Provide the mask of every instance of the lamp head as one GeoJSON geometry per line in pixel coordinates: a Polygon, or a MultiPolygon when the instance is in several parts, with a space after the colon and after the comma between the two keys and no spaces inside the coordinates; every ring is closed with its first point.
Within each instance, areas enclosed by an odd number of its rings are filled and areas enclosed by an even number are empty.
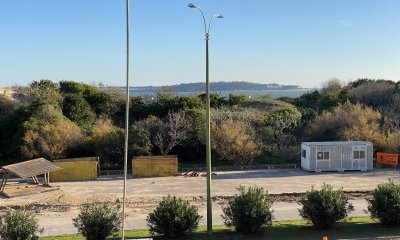
{"type": "Polygon", "coordinates": [[[193,3],[189,3],[188,6],[190,8],[198,8],[198,6],[197,5],[193,3]]]}

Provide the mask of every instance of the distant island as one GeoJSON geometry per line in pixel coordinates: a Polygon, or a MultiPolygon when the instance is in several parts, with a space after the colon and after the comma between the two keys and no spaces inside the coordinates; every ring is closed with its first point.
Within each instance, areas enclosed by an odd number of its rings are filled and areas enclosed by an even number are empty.
{"type": "MultiPolygon", "coordinates": [[[[213,92],[228,91],[254,91],[277,90],[289,90],[304,89],[300,86],[296,85],[282,85],[274,83],[266,84],[255,83],[240,81],[242,82],[211,82],[210,87],[213,92]]],[[[196,83],[184,83],[175,85],[155,86],[131,87],[130,90],[136,92],[155,92],[159,89],[165,87],[174,89],[177,92],[205,92],[205,82],[198,82],[196,83]]]]}

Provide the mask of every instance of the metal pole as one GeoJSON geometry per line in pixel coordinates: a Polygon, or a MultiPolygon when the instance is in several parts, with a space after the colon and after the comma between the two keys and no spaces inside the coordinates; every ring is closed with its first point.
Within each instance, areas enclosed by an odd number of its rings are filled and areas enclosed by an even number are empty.
{"type": "Polygon", "coordinates": [[[210,113],[210,93],[209,70],[209,45],[208,47],[209,40],[209,36],[211,24],[214,18],[223,18],[222,14],[217,14],[213,15],[209,22],[207,30],[206,20],[202,9],[197,5],[193,3],[189,3],[187,7],[199,9],[202,15],[203,19],[205,32],[206,50],[206,162],[207,180],[206,184],[207,190],[206,189],[207,197],[207,233],[211,235],[212,233],[212,209],[211,186],[211,147],[210,113]]]}
{"type": "Polygon", "coordinates": [[[206,45],[206,158],[207,180],[207,232],[208,234],[212,234],[212,209],[211,188],[211,152],[210,119],[210,94],[209,71],[209,52],[208,50],[209,34],[207,31],[205,35],[206,45]]]}
{"type": "Polygon", "coordinates": [[[129,136],[128,132],[129,128],[129,102],[130,98],[129,93],[129,52],[130,48],[129,42],[130,38],[129,33],[130,32],[129,25],[130,20],[129,7],[129,0],[126,0],[126,98],[125,121],[125,134],[124,157],[124,171],[123,192],[123,196],[122,219],[122,240],[126,239],[125,238],[125,226],[126,204],[126,193],[127,171],[128,148],[128,136],[129,136]]]}

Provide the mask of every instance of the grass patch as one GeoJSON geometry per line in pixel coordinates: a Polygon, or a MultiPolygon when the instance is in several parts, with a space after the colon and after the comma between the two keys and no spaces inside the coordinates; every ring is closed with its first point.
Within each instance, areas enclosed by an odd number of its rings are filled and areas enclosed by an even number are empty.
{"type": "Polygon", "coordinates": [[[72,234],[68,234],[70,235],[53,236],[44,237],[40,237],[39,239],[54,240],[85,240],[85,238],[80,235],[72,234]]]}
{"type": "MultiPolygon", "coordinates": [[[[206,231],[206,227],[203,226],[198,228],[196,232],[186,235],[181,239],[196,240],[226,240],[230,239],[245,240],[263,240],[267,239],[282,240],[292,239],[301,240],[311,240],[322,239],[323,236],[327,236],[329,240],[338,239],[365,238],[391,236],[400,236],[400,228],[383,228],[380,224],[368,217],[352,217],[340,222],[331,229],[329,230],[315,230],[310,223],[309,225],[306,221],[300,220],[285,221],[273,222],[272,226],[257,234],[251,235],[244,235],[236,233],[235,231],[223,225],[213,226],[213,235],[207,235],[206,231]]],[[[140,238],[151,237],[151,234],[146,230],[134,230],[125,232],[126,238],[140,238]]],[[[65,236],[43,237],[39,239],[52,240],[84,240],[84,238],[78,235],[66,235],[65,236]]],[[[114,240],[121,239],[116,236],[107,239],[114,240]]],[[[155,239],[160,239],[162,238],[152,237],[155,239]]]]}
{"type": "MultiPolygon", "coordinates": [[[[73,234],[67,234],[69,235],[56,236],[40,237],[40,240],[85,240],[85,238],[81,236],[83,235],[73,234]]],[[[144,230],[133,230],[125,231],[125,238],[146,238],[151,237],[151,236],[150,232],[146,229],[144,230]]],[[[109,240],[117,240],[121,239],[120,234],[117,235],[112,237],[106,238],[109,240]]]]}

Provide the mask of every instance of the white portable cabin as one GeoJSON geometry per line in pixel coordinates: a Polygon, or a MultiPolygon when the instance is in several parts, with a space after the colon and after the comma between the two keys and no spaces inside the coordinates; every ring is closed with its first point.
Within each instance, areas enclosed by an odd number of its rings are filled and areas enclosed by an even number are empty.
{"type": "Polygon", "coordinates": [[[337,171],[356,170],[365,171],[373,169],[373,147],[372,143],[364,141],[334,141],[330,142],[302,142],[301,147],[301,165],[304,170],[317,172],[328,171],[337,171]]]}

